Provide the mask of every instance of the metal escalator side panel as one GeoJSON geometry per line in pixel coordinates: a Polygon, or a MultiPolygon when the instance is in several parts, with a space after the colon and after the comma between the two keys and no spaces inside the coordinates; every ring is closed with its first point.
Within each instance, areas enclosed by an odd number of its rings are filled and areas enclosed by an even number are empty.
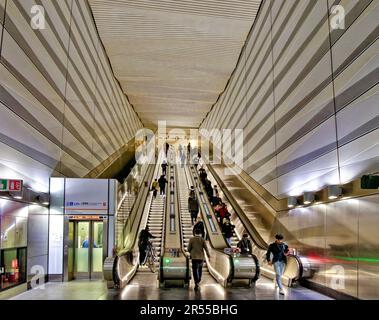
{"type": "MultiPolygon", "coordinates": [[[[110,287],[108,278],[112,278],[115,287],[122,288],[132,279],[136,272],[138,267],[139,252],[137,240],[140,229],[145,227],[143,220],[144,215],[150,212],[152,201],[152,195],[150,192],[150,183],[144,186],[143,191],[139,193],[140,201],[134,219],[128,219],[129,226],[124,226],[131,232],[127,233],[129,237],[124,242],[124,248],[118,253],[117,257],[114,257],[112,273],[111,271],[110,273],[111,257],[106,259],[107,263],[105,269],[104,277],[108,282],[108,288],[110,287]],[[144,203],[141,199],[145,199],[144,203]],[[109,277],[111,273],[113,277],[109,277]]],[[[154,165],[150,165],[144,179],[147,182],[152,181],[159,170],[159,161],[154,165]]]]}
{"type": "Polygon", "coordinates": [[[168,192],[169,196],[166,202],[166,220],[165,237],[161,259],[160,281],[161,283],[168,280],[183,280],[183,284],[188,283],[188,268],[187,257],[182,249],[183,246],[181,236],[181,230],[179,209],[178,186],[178,179],[175,165],[170,163],[169,170],[169,174],[170,180],[168,192]]]}

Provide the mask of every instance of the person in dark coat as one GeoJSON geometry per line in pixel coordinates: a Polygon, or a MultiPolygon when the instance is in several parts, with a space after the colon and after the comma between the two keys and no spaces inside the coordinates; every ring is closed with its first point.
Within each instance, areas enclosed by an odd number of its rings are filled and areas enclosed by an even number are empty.
{"type": "Polygon", "coordinates": [[[200,168],[199,172],[199,176],[202,183],[204,185],[205,182],[207,178],[207,174],[204,168],[200,168]]]}
{"type": "Polygon", "coordinates": [[[166,175],[167,167],[168,166],[166,160],[163,160],[163,163],[161,164],[162,170],[162,175],[166,175]]]}
{"type": "Polygon", "coordinates": [[[149,232],[149,228],[147,225],[146,228],[140,231],[138,244],[140,256],[139,257],[139,262],[140,266],[144,265],[146,257],[146,251],[149,240],[149,239],[153,238],[157,238],[149,232]]]}
{"type": "Polygon", "coordinates": [[[188,200],[188,208],[191,215],[191,222],[193,226],[195,222],[196,222],[199,211],[199,205],[197,199],[194,197],[189,197],[188,200]]]}
{"type": "Polygon", "coordinates": [[[200,233],[203,238],[205,238],[205,228],[204,223],[201,218],[202,217],[199,217],[196,223],[193,227],[193,234],[194,236],[196,234],[196,230],[200,230],[200,233]]]}
{"type": "Polygon", "coordinates": [[[275,272],[276,276],[276,282],[279,289],[279,293],[282,295],[286,294],[284,292],[281,278],[285,270],[286,265],[287,261],[287,256],[289,252],[289,248],[287,244],[283,240],[284,238],[282,234],[277,234],[275,237],[275,242],[271,243],[268,248],[266,255],[266,259],[269,265],[274,267],[275,272]]]}
{"type": "Polygon", "coordinates": [[[210,180],[206,180],[205,185],[205,190],[209,199],[211,199],[213,195],[213,191],[212,184],[210,180]]]}
{"type": "Polygon", "coordinates": [[[252,244],[248,237],[248,235],[249,234],[245,233],[240,241],[238,242],[237,247],[241,250],[241,254],[243,255],[252,254],[252,244]]]}
{"type": "Polygon", "coordinates": [[[194,186],[191,186],[190,188],[189,197],[191,197],[196,198],[196,194],[195,191],[194,186]]]}
{"type": "Polygon", "coordinates": [[[231,223],[228,219],[224,219],[223,225],[222,228],[222,232],[229,246],[230,248],[231,246],[231,238],[232,238],[235,226],[231,224],[231,223]]]}
{"type": "Polygon", "coordinates": [[[168,185],[168,182],[164,175],[162,175],[159,179],[158,181],[160,189],[160,195],[166,196],[165,195],[165,188],[167,183],[168,185]]]}

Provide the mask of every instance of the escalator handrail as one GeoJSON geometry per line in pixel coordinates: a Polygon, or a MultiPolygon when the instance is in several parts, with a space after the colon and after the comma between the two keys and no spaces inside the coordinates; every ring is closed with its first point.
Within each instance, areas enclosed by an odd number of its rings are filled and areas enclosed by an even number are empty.
{"type": "MultiPolygon", "coordinates": [[[[230,268],[229,274],[225,280],[228,282],[233,278],[234,270],[233,261],[231,256],[223,252],[221,248],[215,248],[214,244],[212,242],[212,237],[207,236],[209,239],[208,244],[211,248],[213,250],[219,254],[226,257],[228,259],[230,268]]],[[[205,200],[205,205],[207,205],[209,210],[210,206],[206,193],[205,194],[203,190],[204,197],[206,201],[205,200]]],[[[195,182],[192,173],[189,172],[190,180],[191,181],[193,186],[195,186],[195,182]]],[[[205,222],[204,227],[209,235],[209,231],[205,222]]],[[[225,243],[225,248],[227,245],[225,238],[221,235],[225,243]]],[[[205,213],[203,209],[201,214],[205,215],[205,213]]],[[[189,169],[187,168],[191,166],[187,166],[189,165],[185,166],[185,169],[189,169]]],[[[189,182],[187,174],[186,170],[187,182],[189,182]]],[[[194,171],[196,172],[196,170],[194,167],[194,171]]],[[[199,179],[200,185],[201,187],[201,183],[199,179]]],[[[204,222],[205,221],[204,217],[204,216],[203,217],[204,222]]],[[[198,190],[196,192],[200,193],[198,190]]],[[[195,190],[197,189],[196,187],[195,190]]]]}
{"type": "Polygon", "coordinates": [[[174,183],[176,191],[176,197],[175,197],[177,204],[176,208],[178,208],[177,212],[178,216],[179,227],[180,233],[180,242],[181,250],[183,255],[186,259],[186,264],[187,268],[186,277],[188,281],[190,279],[189,264],[189,259],[188,255],[185,254],[184,242],[183,237],[183,231],[182,218],[180,212],[181,211],[180,204],[180,197],[179,184],[178,165],[175,165],[175,170],[174,183]]]}
{"type": "MultiPolygon", "coordinates": [[[[147,197],[143,206],[142,212],[137,230],[139,231],[141,228],[142,219],[143,213],[144,212],[147,205],[149,206],[149,211],[150,213],[152,202],[150,198],[150,201],[146,201],[149,197],[152,198],[152,195],[150,193],[150,188],[151,182],[149,186],[148,184],[148,190],[147,197]]],[[[129,248],[125,248],[119,252],[122,254],[122,253],[126,253],[135,248],[136,242],[139,232],[136,232],[136,234],[132,243],[129,248]]],[[[158,160],[153,170],[152,175],[150,179],[147,179],[152,181],[159,171],[160,160],[160,156],[158,156],[158,160]]],[[[133,222],[131,222],[132,226],[133,226],[137,217],[135,213],[133,220],[133,222]]],[[[139,202],[139,205],[136,210],[140,208],[142,200],[142,196],[139,202]]],[[[151,170],[151,165],[149,169],[151,170]]]]}

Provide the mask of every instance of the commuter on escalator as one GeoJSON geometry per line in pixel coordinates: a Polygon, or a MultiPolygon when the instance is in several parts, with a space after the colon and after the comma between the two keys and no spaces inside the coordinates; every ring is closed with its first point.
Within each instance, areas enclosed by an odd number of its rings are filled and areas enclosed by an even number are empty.
{"type": "Polygon", "coordinates": [[[139,265],[141,266],[145,264],[147,247],[150,239],[153,238],[157,238],[149,232],[149,228],[147,225],[146,228],[140,231],[138,244],[140,256],[139,257],[139,265]]]}
{"type": "Polygon", "coordinates": [[[199,211],[199,205],[197,200],[196,197],[193,196],[192,198],[191,195],[188,199],[188,208],[191,215],[191,222],[193,226],[195,222],[196,222],[199,211]]]}
{"type": "Polygon", "coordinates": [[[134,181],[134,178],[132,173],[130,173],[126,179],[127,187],[127,193],[130,195],[132,193],[132,189],[134,181]]]}
{"type": "Polygon", "coordinates": [[[162,175],[166,175],[167,168],[168,164],[167,166],[167,161],[165,160],[164,159],[161,165],[162,169],[162,175]]]}
{"type": "Polygon", "coordinates": [[[152,188],[151,189],[153,192],[153,197],[155,200],[157,195],[158,189],[159,184],[157,180],[158,179],[155,179],[152,184],[152,188]]]}
{"type": "Polygon", "coordinates": [[[183,150],[180,158],[181,160],[181,168],[185,168],[184,167],[186,160],[186,156],[184,152],[183,150]]]}
{"type": "Polygon", "coordinates": [[[241,250],[241,254],[244,255],[252,254],[252,246],[251,242],[248,237],[248,234],[246,233],[244,233],[242,239],[238,242],[237,247],[241,250]]]}
{"type": "Polygon", "coordinates": [[[191,197],[196,198],[196,194],[195,191],[194,186],[191,186],[190,188],[189,197],[191,197]]]}
{"type": "Polygon", "coordinates": [[[168,152],[170,146],[166,141],[165,146],[165,152],[167,158],[168,152]]]}
{"type": "Polygon", "coordinates": [[[196,231],[199,230],[200,230],[200,235],[201,233],[202,238],[205,238],[205,230],[204,223],[201,218],[202,217],[198,217],[196,224],[193,227],[193,233],[194,237],[196,235],[196,231]]]}
{"type": "Polygon", "coordinates": [[[187,148],[187,154],[188,160],[192,159],[190,158],[191,156],[191,152],[192,150],[190,142],[189,141],[187,148]]]}
{"type": "Polygon", "coordinates": [[[161,194],[164,198],[165,196],[165,188],[167,183],[168,185],[168,182],[164,175],[161,175],[161,176],[158,181],[160,189],[160,196],[161,194]]]}
{"type": "Polygon", "coordinates": [[[197,291],[199,290],[199,285],[201,281],[202,275],[202,269],[205,258],[204,253],[204,249],[209,257],[210,255],[208,249],[207,249],[205,241],[201,235],[201,230],[196,228],[195,232],[195,236],[190,239],[189,243],[187,248],[191,258],[192,262],[192,269],[193,277],[195,284],[194,290],[197,291]]]}
{"type": "Polygon", "coordinates": [[[219,221],[220,225],[222,225],[224,220],[227,216],[228,214],[228,210],[226,204],[222,202],[221,205],[222,206],[218,208],[217,213],[218,211],[219,221]]]}
{"type": "Polygon", "coordinates": [[[232,246],[231,241],[231,239],[233,235],[235,226],[231,224],[230,220],[226,218],[225,217],[223,223],[222,228],[222,232],[230,248],[232,246]]]}
{"type": "Polygon", "coordinates": [[[287,261],[287,256],[289,252],[289,249],[287,244],[283,242],[284,236],[278,233],[275,237],[275,242],[271,243],[268,248],[266,255],[266,259],[269,265],[274,267],[275,272],[276,276],[276,283],[279,288],[279,294],[284,295],[283,285],[281,279],[285,269],[287,261]]]}
{"type": "Polygon", "coordinates": [[[193,163],[195,167],[196,171],[197,169],[197,167],[199,163],[199,159],[197,155],[196,154],[193,158],[193,163]]]}
{"type": "Polygon", "coordinates": [[[199,170],[199,176],[202,183],[204,185],[207,178],[207,174],[204,168],[202,166],[199,170]]]}
{"type": "Polygon", "coordinates": [[[219,195],[218,186],[216,185],[214,185],[213,189],[213,193],[211,198],[210,200],[212,205],[216,205],[214,203],[218,202],[217,201],[217,197],[219,197],[219,195]]]}
{"type": "Polygon", "coordinates": [[[206,179],[205,182],[205,187],[204,187],[207,194],[209,200],[211,199],[213,195],[213,191],[212,184],[210,180],[206,179]]]}

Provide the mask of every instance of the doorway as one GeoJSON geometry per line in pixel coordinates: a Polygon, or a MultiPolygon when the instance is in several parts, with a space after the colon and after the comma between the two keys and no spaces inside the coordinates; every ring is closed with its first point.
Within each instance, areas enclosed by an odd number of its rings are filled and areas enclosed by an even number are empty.
{"type": "Polygon", "coordinates": [[[68,227],[68,280],[81,279],[102,279],[103,263],[103,247],[104,239],[103,235],[104,227],[104,222],[102,221],[78,220],[80,221],[70,220],[68,227]]]}

